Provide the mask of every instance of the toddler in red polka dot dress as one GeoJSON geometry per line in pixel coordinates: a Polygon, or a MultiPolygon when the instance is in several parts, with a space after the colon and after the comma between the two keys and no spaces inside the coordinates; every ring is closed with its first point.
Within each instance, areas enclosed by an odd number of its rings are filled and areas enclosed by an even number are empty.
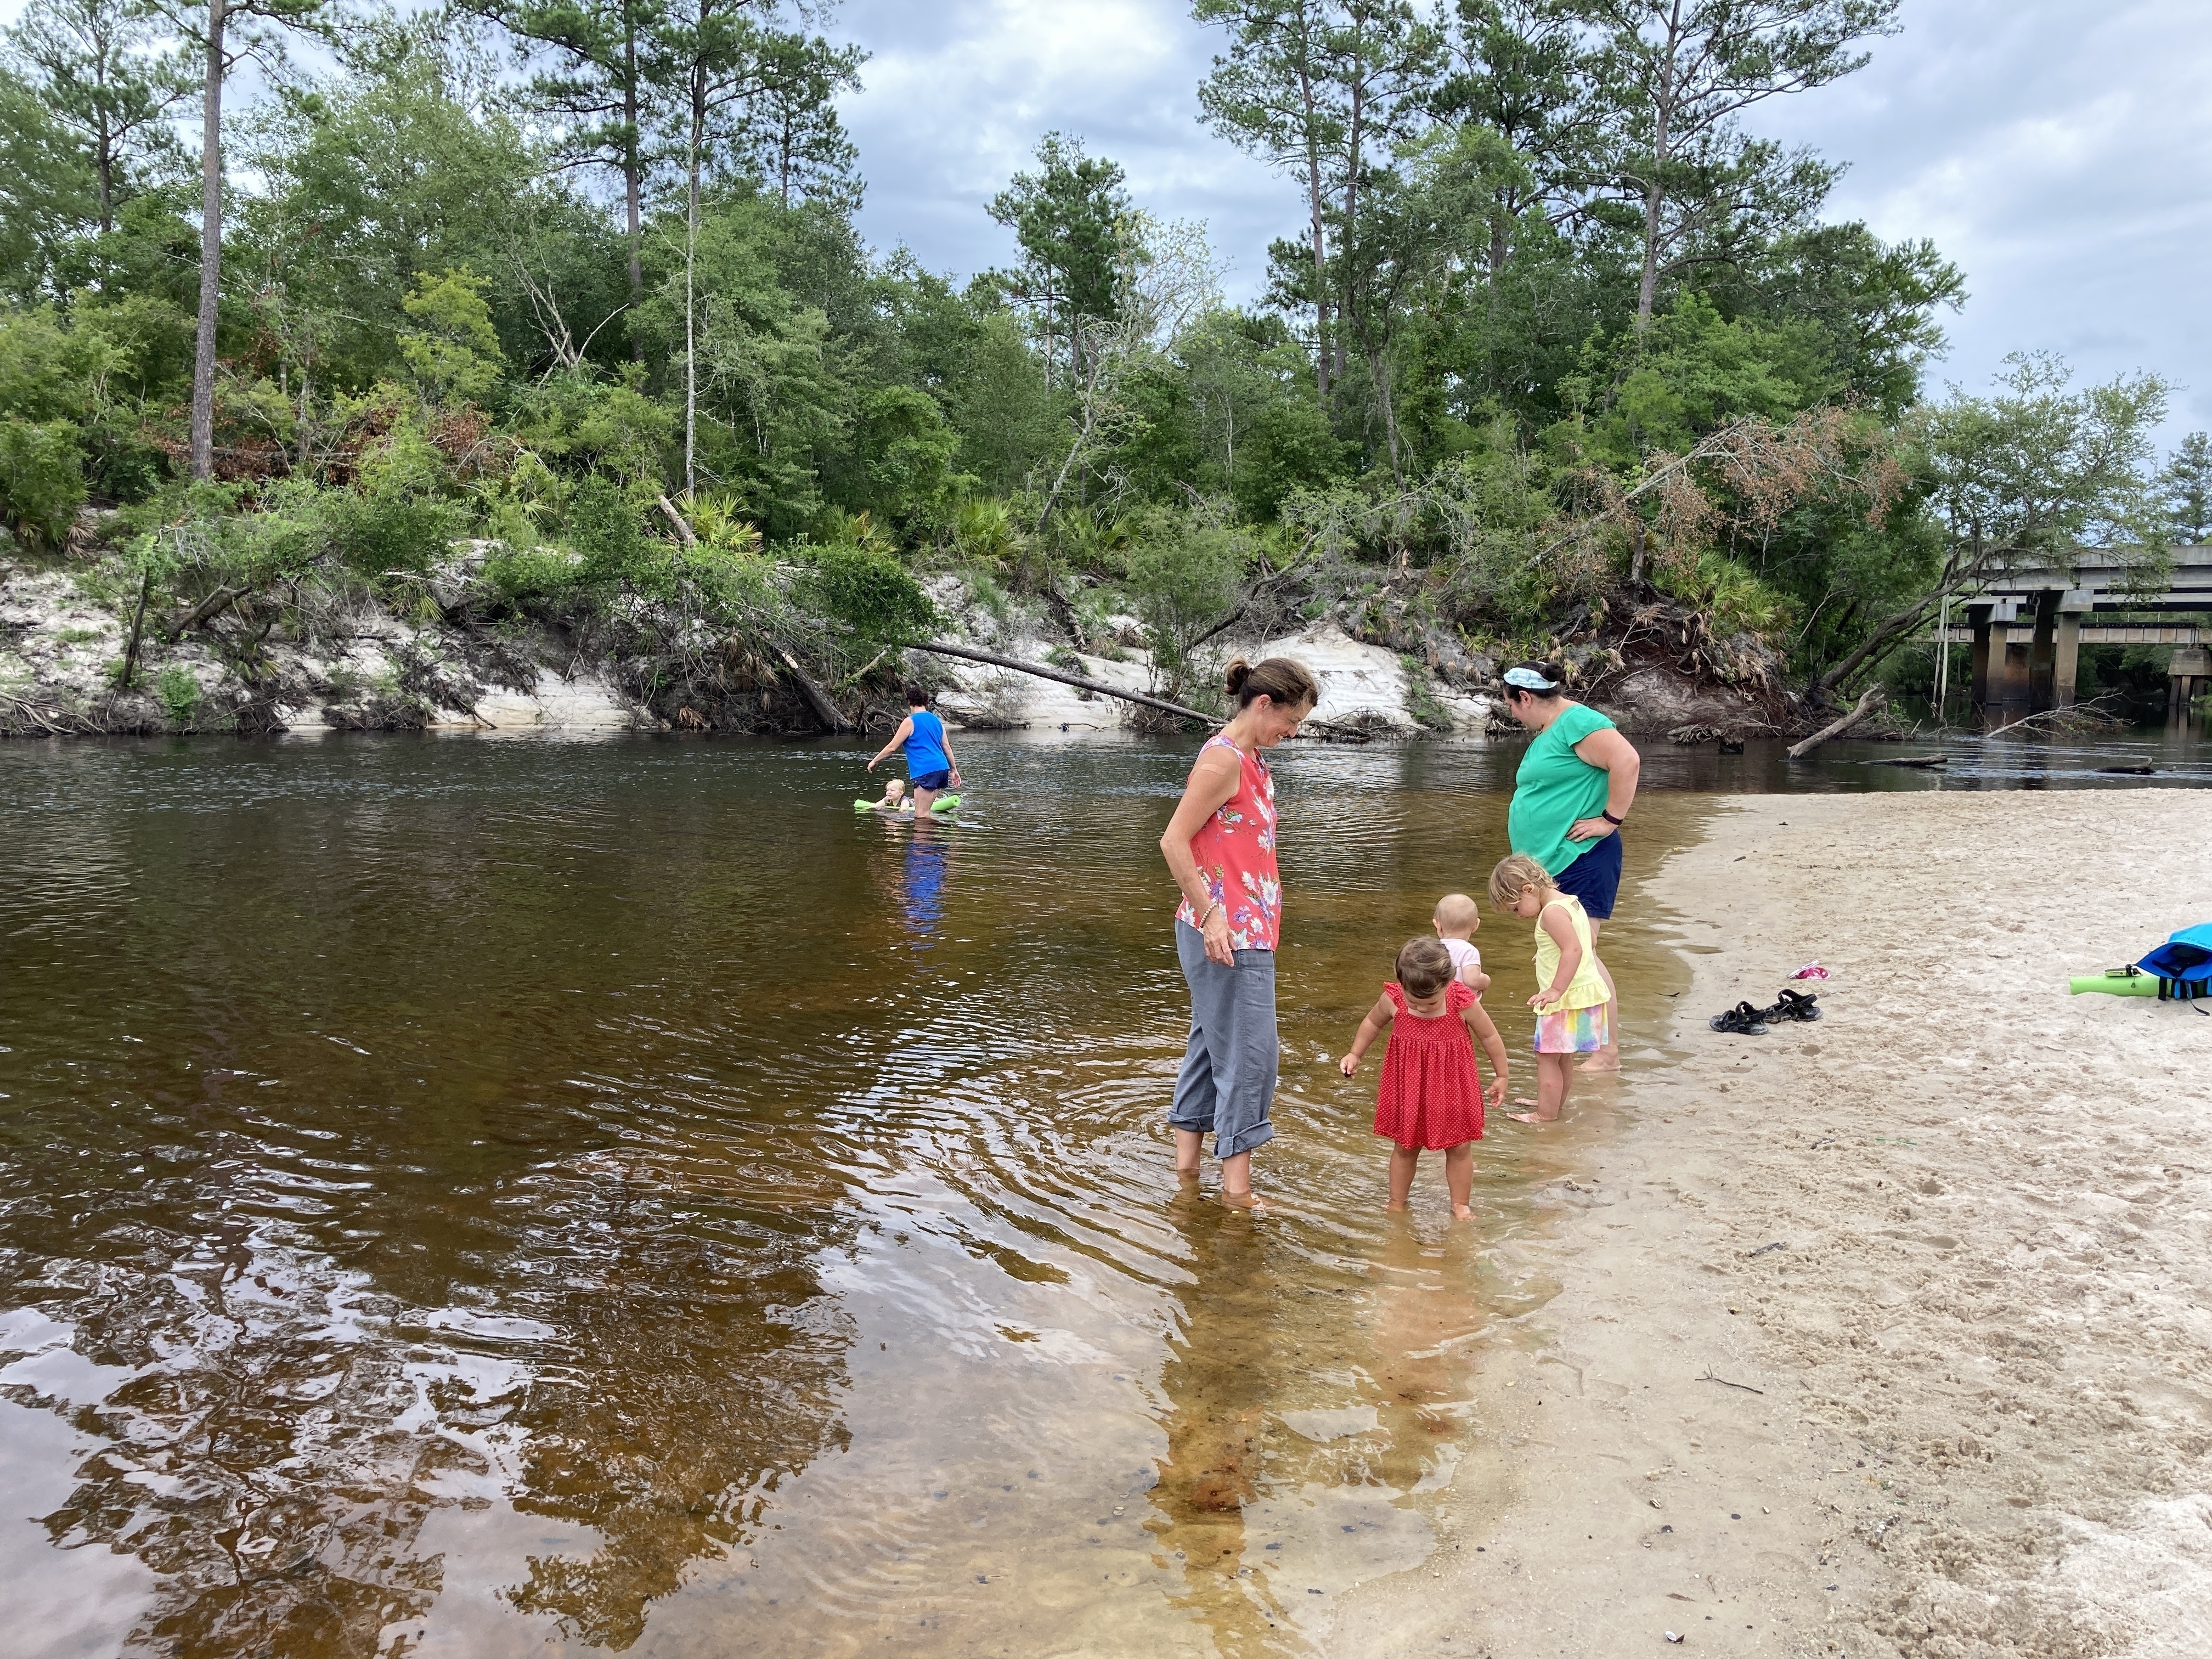
{"type": "Polygon", "coordinates": [[[1395,979],[1364,1018],[1340,1068],[1346,1078],[1354,1075],[1367,1049],[1387,1026],[1391,1033],[1380,1084],[1375,1131],[1392,1141],[1389,1210],[1404,1211],[1421,1151],[1442,1150],[1455,1217],[1471,1218],[1472,1142],[1483,1134],[1485,1109],[1500,1104],[1507,1087],[1508,1060],[1503,1040],[1473,991],[1455,971],[1452,957],[1438,938],[1410,939],[1397,955],[1395,979]],[[1486,1097],[1474,1053],[1479,1042],[1489,1059],[1494,1079],[1486,1097]]]}

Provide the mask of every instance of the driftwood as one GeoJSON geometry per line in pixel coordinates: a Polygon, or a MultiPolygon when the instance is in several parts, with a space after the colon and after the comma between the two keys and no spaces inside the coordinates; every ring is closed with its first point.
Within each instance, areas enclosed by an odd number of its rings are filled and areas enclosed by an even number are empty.
{"type": "Polygon", "coordinates": [[[932,642],[910,644],[905,648],[967,659],[1058,682],[1079,689],[1218,726],[1224,723],[1217,717],[1161,699],[1119,689],[1105,683],[1025,661],[969,647],[932,642]]]}
{"type": "Polygon", "coordinates": [[[1929,755],[1876,759],[1867,763],[1870,765],[1915,769],[1933,769],[1948,766],[1948,754],[1929,755]]]}
{"type": "Polygon", "coordinates": [[[2034,712],[1983,734],[1987,738],[2046,722],[2054,729],[2073,722],[2093,725],[2101,712],[2099,707],[2106,699],[2099,698],[2087,702],[2034,712]]]}
{"type": "Polygon", "coordinates": [[[803,669],[788,649],[778,646],[777,653],[799,686],[818,721],[831,733],[842,733],[854,729],[822,689],[803,669]]]}
{"type": "Polygon", "coordinates": [[[1826,726],[1792,746],[1786,752],[1786,758],[1794,761],[1800,759],[1863,720],[1885,695],[1881,685],[1870,685],[1862,694],[1855,707],[1826,726]]]}

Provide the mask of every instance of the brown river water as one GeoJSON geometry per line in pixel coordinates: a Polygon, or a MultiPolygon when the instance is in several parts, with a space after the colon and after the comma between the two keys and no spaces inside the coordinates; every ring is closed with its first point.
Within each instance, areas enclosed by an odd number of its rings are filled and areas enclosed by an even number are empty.
{"type": "MultiPolygon", "coordinates": [[[[850,811],[866,781],[850,746],[337,738],[0,747],[0,1565],[11,1656],[501,1656],[576,1647],[650,1653],[1304,1653],[1347,1589],[1421,1565],[1461,1448],[1486,1432],[1472,1371],[1485,1340],[1527,1340],[1549,1289],[1504,1265],[1615,1124],[1683,977],[1673,922],[1639,906],[1636,882],[1702,823],[1704,795],[1656,787],[1638,804],[1621,921],[1605,940],[1625,1000],[1632,1079],[1590,1086],[1564,1132],[1497,1122],[1477,1152],[1477,1223],[1451,1224],[1439,1169],[1424,1166],[1410,1218],[1382,1214],[1385,1149],[1370,1133],[1376,1056],[1355,1083],[1333,1069],[1401,943],[1449,889],[1477,892],[1503,844],[1512,748],[1291,746],[1279,753],[1287,906],[1279,1139],[1255,1160],[1264,1218],[1178,1190],[1162,1118],[1187,1025],[1157,838],[1190,761],[1188,742],[964,740],[971,809],[957,827],[893,825],[850,811]]],[[[1529,1041],[1526,926],[1492,916],[1477,939],[1499,982],[1488,999],[1517,1059],[1529,1041]]],[[[1659,765],[1661,785],[1757,788],[1773,769],[1758,757],[1659,765]]]]}

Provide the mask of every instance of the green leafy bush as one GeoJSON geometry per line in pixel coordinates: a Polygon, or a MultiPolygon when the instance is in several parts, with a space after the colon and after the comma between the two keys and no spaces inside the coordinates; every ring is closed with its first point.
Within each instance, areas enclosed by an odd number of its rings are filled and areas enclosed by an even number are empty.
{"type": "Polygon", "coordinates": [[[87,495],[79,430],[73,423],[62,420],[35,422],[11,416],[0,418],[0,520],[28,546],[35,549],[58,544],[87,495]]]}
{"type": "Polygon", "coordinates": [[[603,582],[619,580],[637,571],[644,561],[647,541],[639,508],[623,488],[605,477],[594,475],[580,481],[571,496],[567,516],[568,539],[584,557],[580,574],[584,580],[603,582]]]}
{"type": "Polygon", "coordinates": [[[201,700],[201,690],[196,678],[184,665],[173,664],[161,671],[155,684],[155,695],[173,724],[181,727],[193,725],[201,700]]]}
{"type": "Polygon", "coordinates": [[[935,609],[908,569],[890,555],[847,544],[808,549],[802,583],[807,597],[829,615],[848,624],[860,640],[875,645],[915,639],[938,625],[935,609]]]}
{"type": "Polygon", "coordinates": [[[1224,512],[1213,507],[1157,510],[1144,518],[1127,559],[1128,586],[1152,650],[1171,695],[1179,695],[1187,679],[1199,637],[1219,621],[1233,605],[1241,579],[1261,557],[1257,538],[1248,529],[1227,521],[1224,512]]]}

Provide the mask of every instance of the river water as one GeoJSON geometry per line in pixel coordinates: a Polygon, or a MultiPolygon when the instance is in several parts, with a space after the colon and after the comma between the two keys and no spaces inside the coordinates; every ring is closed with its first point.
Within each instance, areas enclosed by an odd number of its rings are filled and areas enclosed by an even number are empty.
{"type": "MultiPolygon", "coordinates": [[[[1307,1652],[1348,1588],[1425,1559],[1439,1504],[1494,1498],[1451,1484],[1459,1448],[1486,1432],[1471,1372],[1481,1341],[1521,1330],[1550,1290],[1511,1271],[1511,1240],[1545,1224],[1625,1105],[1682,975],[1674,921],[1639,903],[1635,886],[1729,789],[2121,784],[2099,765],[2156,764],[2155,782],[2212,782],[2197,746],[2148,737],[2076,750],[1955,751],[1948,775],[1872,768],[1870,746],[1788,772],[1773,755],[1657,754],[1629,843],[1630,887],[1606,952],[1623,988],[1632,1081],[1589,1086],[1562,1131],[1497,1123],[1477,1152],[1477,1224],[1451,1225],[1438,1169],[1424,1168],[1411,1218],[1383,1216],[1383,1146],[1370,1133],[1376,1063],[1348,1084],[1330,1064],[1437,895],[1480,888],[1503,841],[1512,749],[1449,745],[1279,750],[1288,921],[1281,969],[1285,1086],[1255,1176],[1273,1211],[1255,1218],[1176,1188],[1161,1119],[1188,1018],[1156,841],[1191,758],[1188,742],[964,740],[972,809],[957,826],[915,828],[852,812],[861,756],[848,745],[340,738],[0,746],[0,1564],[15,1656],[501,1656],[574,1646],[658,1654],[1307,1652]]],[[[1516,1058],[1528,1043],[1526,929],[1493,916],[1478,939],[1500,984],[1489,1000],[1516,1058]]]]}

